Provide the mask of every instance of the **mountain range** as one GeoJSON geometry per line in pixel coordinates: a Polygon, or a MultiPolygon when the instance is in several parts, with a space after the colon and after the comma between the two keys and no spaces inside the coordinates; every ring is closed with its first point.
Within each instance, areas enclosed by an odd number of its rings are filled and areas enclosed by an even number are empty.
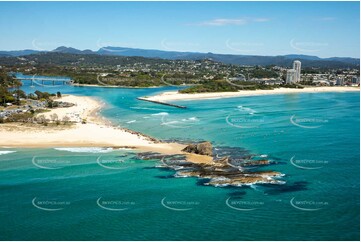
{"type": "Polygon", "coordinates": [[[52,52],[74,54],[88,54],[112,56],[132,56],[150,58],[156,58],[174,60],[194,60],[209,59],[227,64],[246,65],[259,65],[264,66],[271,65],[288,66],[292,65],[293,60],[301,60],[303,67],[317,67],[340,68],[352,68],[359,67],[360,63],[360,58],[341,57],[321,58],[316,56],[292,54],[288,55],[270,56],[244,55],[222,54],[208,53],[190,52],[168,51],[148,49],[144,49],[121,47],[103,47],[96,51],[88,50],[81,50],[70,47],[61,46],[51,51],[41,51],[26,49],[28,50],[10,51],[0,51],[0,57],[10,56],[15,57],[24,56],[32,54],[37,54],[43,52],[52,52]]]}

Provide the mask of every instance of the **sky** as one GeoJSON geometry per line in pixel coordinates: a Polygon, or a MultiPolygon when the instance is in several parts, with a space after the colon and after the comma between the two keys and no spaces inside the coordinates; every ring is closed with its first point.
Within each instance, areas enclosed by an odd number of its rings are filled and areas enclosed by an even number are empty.
{"type": "Polygon", "coordinates": [[[166,50],[248,55],[273,55],[298,54],[313,55],[321,57],[360,57],[360,2],[354,2],[0,2],[0,50],[20,50],[24,49],[47,50],[52,50],[60,46],[68,46],[80,49],[86,49],[97,50],[102,47],[111,46],[166,50]]]}

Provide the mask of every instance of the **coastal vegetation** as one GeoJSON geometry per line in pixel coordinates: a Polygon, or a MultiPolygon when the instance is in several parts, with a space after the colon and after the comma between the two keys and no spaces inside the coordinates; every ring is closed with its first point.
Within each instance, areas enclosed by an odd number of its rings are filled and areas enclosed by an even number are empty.
{"type": "Polygon", "coordinates": [[[223,79],[230,74],[231,76],[241,74],[250,78],[278,78],[278,73],[272,69],[274,66],[262,67],[258,66],[252,67],[246,67],[218,62],[209,59],[189,60],[170,60],[155,58],[132,57],[118,56],[109,56],[90,54],[81,54],[55,53],[41,53],[28,55],[20,57],[0,57],[0,65],[9,72],[22,72],[23,74],[45,76],[66,76],[72,79],[75,84],[110,85],[118,86],[141,87],[161,86],[170,85],[193,85],[203,81],[223,79]]]}
{"type": "Polygon", "coordinates": [[[238,88],[228,83],[224,80],[216,80],[214,81],[207,81],[203,82],[198,85],[194,86],[184,89],[180,90],[179,93],[194,93],[213,92],[234,92],[238,91],[238,88]]]}
{"type": "Polygon", "coordinates": [[[304,87],[296,84],[289,84],[271,85],[267,85],[260,83],[251,83],[244,81],[239,81],[231,83],[231,82],[224,80],[217,80],[215,81],[206,81],[199,83],[199,85],[192,86],[188,88],[180,90],[179,89],[179,93],[192,93],[227,92],[237,92],[241,90],[272,90],[275,88],[281,88],[279,87],[288,88],[302,88],[304,87]]]}
{"type": "Polygon", "coordinates": [[[19,104],[20,102],[20,98],[26,95],[19,87],[22,85],[20,81],[16,80],[13,75],[8,75],[7,71],[0,71],[0,105],[6,106],[6,103],[15,103],[19,104]],[[16,88],[15,90],[11,91],[9,89],[12,88],[16,88]]]}
{"type": "MultiPolygon", "coordinates": [[[[63,117],[62,119],[58,118],[57,114],[53,114],[48,117],[42,114],[51,111],[48,109],[29,109],[29,110],[22,112],[12,112],[8,115],[4,117],[0,117],[0,124],[7,123],[14,123],[35,124],[47,126],[50,125],[55,125],[57,126],[62,124],[65,125],[70,124],[70,118],[67,116],[63,117]]],[[[1,109],[0,112],[2,112],[1,109]]]]}
{"type": "MultiPolygon", "coordinates": [[[[358,69],[335,69],[331,67],[305,67],[302,71],[303,78],[299,85],[285,85],[287,71],[290,67],[286,64],[281,66],[267,65],[243,66],[219,62],[209,58],[202,58],[193,60],[149,58],[90,54],[81,54],[48,52],[27,55],[19,57],[0,57],[0,65],[2,74],[8,85],[14,88],[19,87],[17,80],[11,77],[6,77],[5,73],[13,73],[20,72],[27,75],[50,76],[64,76],[69,77],[74,85],[89,85],[131,87],[149,87],[173,85],[180,86],[180,85],[189,86],[189,88],[182,90],[181,93],[213,92],[225,92],[244,90],[272,89],[277,87],[298,88],[325,84],[316,80],[328,80],[335,84],[338,77],[344,78],[344,85],[352,85],[354,77],[358,77],[360,73],[358,69]],[[225,79],[230,80],[234,85],[220,81],[225,79]]],[[[13,97],[8,92],[2,99],[12,103],[13,97]]]]}
{"type": "MultiPolygon", "coordinates": [[[[12,122],[33,123],[48,125],[48,123],[53,123],[58,125],[62,123],[55,116],[50,119],[46,119],[45,116],[39,114],[46,112],[53,108],[60,107],[69,107],[74,104],[61,102],[54,100],[55,97],[61,97],[61,92],[54,93],[42,92],[37,90],[33,93],[26,94],[24,91],[19,88],[22,83],[14,78],[15,77],[4,72],[0,72],[0,123],[12,122]]],[[[61,121],[65,124],[68,124],[68,119],[66,119],[61,121]]]]}

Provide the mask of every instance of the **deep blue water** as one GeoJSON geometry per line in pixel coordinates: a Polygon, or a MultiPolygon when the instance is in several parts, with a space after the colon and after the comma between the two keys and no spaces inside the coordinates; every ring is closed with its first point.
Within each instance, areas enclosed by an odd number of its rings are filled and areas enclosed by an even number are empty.
{"type": "Polygon", "coordinates": [[[359,93],[331,93],[258,96],[198,101],[178,101],[174,103],[185,105],[189,109],[178,109],[135,100],[139,96],[148,96],[158,92],[178,89],[174,87],[138,89],[79,87],[23,87],[26,91],[45,90],[53,93],[61,89],[62,93],[93,96],[103,100],[108,105],[101,113],[114,123],[162,139],[174,139],[184,141],[210,140],[215,147],[234,147],[243,148],[254,154],[265,156],[278,163],[263,169],[283,172],[284,185],[258,185],[221,188],[202,185],[202,181],[195,178],[173,178],[174,171],[157,168],[158,160],[139,160],[133,151],[119,150],[74,152],[78,150],[32,149],[0,149],[2,151],[17,151],[0,155],[0,240],[359,240],[360,173],[360,98],[359,93]],[[51,169],[39,168],[39,164],[44,166],[51,169]]]}

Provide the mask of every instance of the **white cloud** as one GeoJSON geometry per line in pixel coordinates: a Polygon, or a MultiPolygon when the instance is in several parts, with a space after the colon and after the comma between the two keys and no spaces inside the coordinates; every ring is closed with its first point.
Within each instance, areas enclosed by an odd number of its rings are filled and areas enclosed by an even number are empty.
{"type": "Polygon", "coordinates": [[[219,19],[214,19],[198,23],[194,24],[200,26],[220,26],[239,25],[245,25],[254,22],[265,22],[270,21],[269,19],[265,18],[239,18],[233,19],[221,18],[217,18],[219,19]]]}

